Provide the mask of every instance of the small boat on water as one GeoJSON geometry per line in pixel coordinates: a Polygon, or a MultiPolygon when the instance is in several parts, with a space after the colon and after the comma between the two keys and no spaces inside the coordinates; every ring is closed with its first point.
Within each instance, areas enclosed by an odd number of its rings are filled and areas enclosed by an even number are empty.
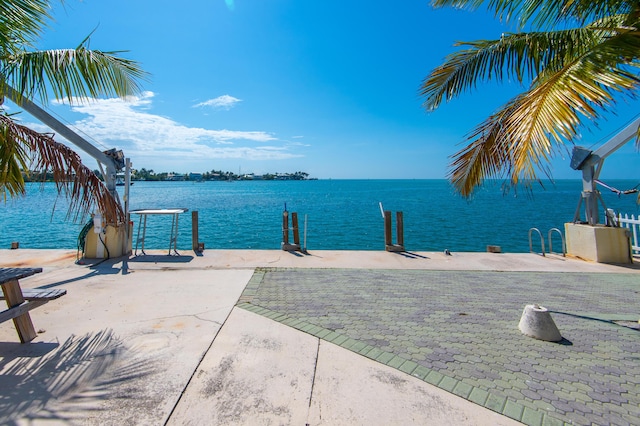
{"type": "MultiPolygon", "coordinates": [[[[125,182],[124,179],[120,178],[117,178],[116,182],[116,186],[125,186],[125,182]]],[[[134,184],[134,183],[132,180],[130,183],[130,186],[134,184]]]]}

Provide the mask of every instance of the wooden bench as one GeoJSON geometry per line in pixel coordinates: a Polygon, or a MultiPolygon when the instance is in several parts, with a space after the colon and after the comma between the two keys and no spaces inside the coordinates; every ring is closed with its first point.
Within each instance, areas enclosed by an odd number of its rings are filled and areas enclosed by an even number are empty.
{"type": "Polygon", "coordinates": [[[0,284],[2,288],[2,295],[0,298],[6,300],[8,308],[0,313],[0,323],[7,321],[12,319],[17,332],[22,343],[31,342],[37,335],[30,317],[29,311],[66,294],[66,290],[56,289],[29,289],[21,290],[19,283],[19,279],[24,278],[43,271],[41,268],[0,268],[0,284]]]}

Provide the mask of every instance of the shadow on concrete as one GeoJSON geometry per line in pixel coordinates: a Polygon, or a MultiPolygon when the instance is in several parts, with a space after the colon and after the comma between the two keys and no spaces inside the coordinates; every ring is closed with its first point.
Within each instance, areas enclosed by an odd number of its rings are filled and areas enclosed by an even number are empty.
{"type": "Polygon", "coordinates": [[[94,263],[89,262],[85,263],[77,263],[77,264],[88,268],[86,273],[80,276],[55,282],[37,287],[40,289],[44,289],[58,287],[71,283],[81,281],[99,275],[116,275],[122,273],[124,276],[127,272],[125,266],[121,268],[115,265],[120,262],[125,262],[126,258],[119,257],[121,258],[106,259],[94,262],[94,263]]]}
{"type": "Polygon", "coordinates": [[[152,254],[148,255],[140,255],[129,258],[127,262],[134,263],[188,263],[192,261],[195,257],[188,255],[157,255],[152,254]]]}
{"type": "Polygon", "coordinates": [[[300,258],[305,256],[306,255],[302,252],[297,251],[293,250],[282,250],[285,252],[291,255],[296,257],[300,257],[300,258]]]}
{"type": "Polygon", "coordinates": [[[0,342],[0,366],[0,370],[11,360],[20,357],[26,358],[43,356],[59,347],[58,343],[37,342],[33,343],[25,344],[14,342],[0,342]]]}
{"type": "Polygon", "coordinates": [[[111,330],[105,330],[89,334],[80,337],[72,336],[63,343],[36,343],[21,345],[0,342],[0,425],[18,425],[25,419],[36,420],[54,420],[60,422],[67,422],[82,415],[82,410],[99,411],[99,402],[112,396],[112,388],[119,383],[128,381],[149,373],[150,369],[147,363],[136,361],[119,362],[117,368],[113,366],[120,360],[123,349],[121,340],[114,336],[111,330]],[[72,412],[68,409],[56,410],[56,403],[61,401],[71,402],[72,412]]]}
{"type": "Polygon", "coordinates": [[[429,257],[415,253],[407,251],[403,252],[389,252],[406,258],[415,259],[429,259],[429,257]]]}
{"type": "Polygon", "coordinates": [[[81,276],[69,279],[58,281],[48,284],[37,287],[39,289],[45,289],[57,287],[74,282],[81,281],[100,274],[97,270],[93,270],[81,276]]]}

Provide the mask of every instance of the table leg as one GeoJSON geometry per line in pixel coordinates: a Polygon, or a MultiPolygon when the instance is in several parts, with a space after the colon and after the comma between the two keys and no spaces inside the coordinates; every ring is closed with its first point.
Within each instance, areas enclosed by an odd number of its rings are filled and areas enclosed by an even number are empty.
{"type": "MultiPolygon", "coordinates": [[[[37,335],[28,312],[27,312],[13,319],[14,325],[19,336],[21,343],[27,343],[34,339],[37,335]]],[[[9,308],[22,304],[24,300],[19,284],[18,280],[12,280],[1,285],[7,304],[9,308]]]]}
{"type": "Polygon", "coordinates": [[[135,248],[134,255],[137,256],[138,244],[139,246],[140,240],[140,236],[142,221],[142,217],[140,214],[138,227],[137,231],[136,242],[135,248]]]}
{"type": "Polygon", "coordinates": [[[179,218],[178,214],[174,214],[172,220],[172,224],[169,249],[169,254],[171,254],[171,248],[173,245],[173,251],[175,255],[180,255],[177,251],[177,247],[178,225],[178,218],[179,218]]]}

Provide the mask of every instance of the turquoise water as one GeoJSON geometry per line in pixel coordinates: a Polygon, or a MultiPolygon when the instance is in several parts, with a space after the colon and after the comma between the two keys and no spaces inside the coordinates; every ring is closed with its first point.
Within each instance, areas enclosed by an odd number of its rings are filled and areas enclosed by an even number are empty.
{"type": "MultiPolygon", "coordinates": [[[[199,212],[200,239],[208,249],[279,249],[282,239],[282,212],[286,203],[287,209],[299,215],[301,241],[305,214],[308,220],[307,250],[384,250],[384,225],[378,202],[383,202],[385,210],[403,211],[405,248],[412,251],[485,251],[487,245],[500,245],[505,252],[529,252],[528,231],[531,227],[540,228],[546,239],[549,228],[563,229],[563,224],[573,219],[581,189],[580,180],[563,180],[547,184],[544,190],[537,185],[531,194],[521,193],[504,195],[499,184],[485,186],[469,201],[459,198],[446,180],[319,180],[315,181],[248,181],[226,182],[136,182],[131,188],[131,209],[184,207],[199,212]]],[[[0,203],[0,248],[9,248],[12,241],[18,241],[21,248],[76,248],[78,234],[87,217],[76,223],[66,221],[66,201],[57,198],[54,186],[36,184],[29,187],[27,197],[0,203]]],[[[170,221],[168,217],[149,216],[146,248],[168,248],[170,221]]],[[[620,197],[602,188],[606,206],[623,213],[639,215],[635,195],[620,197]]],[[[180,216],[179,250],[188,250],[191,246],[191,216],[189,212],[180,216]]],[[[639,182],[617,180],[606,183],[620,189],[629,189],[639,182]]],[[[560,248],[559,239],[554,241],[554,247],[560,248]]],[[[134,216],[136,237],[138,217],[134,216]]]]}

